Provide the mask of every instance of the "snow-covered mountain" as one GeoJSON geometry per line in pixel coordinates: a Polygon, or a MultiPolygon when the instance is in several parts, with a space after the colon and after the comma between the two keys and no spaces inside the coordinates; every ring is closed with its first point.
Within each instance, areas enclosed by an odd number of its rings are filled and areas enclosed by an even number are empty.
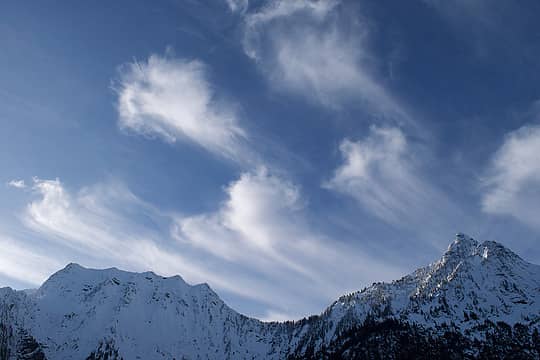
{"type": "Polygon", "coordinates": [[[94,270],[71,264],[51,277],[36,291],[15,291],[9,288],[0,288],[0,359],[281,359],[331,358],[342,359],[361,359],[376,354],[386,358],[399,358],[399,354],[424,351],[435,356],[451,346],[459,346],[456,355],[481,357],[498,342],[534,359],[540,357],[540,266],[528,263],[498,243],[486,242],[480,244],[466,235],[458,234],[441,259],[430,265],[391,283],[377,283],[361,291],[340,297],[320,315],[295,322],[266,323],[241,315],[230,308],[205,284],[190,286],[178,276],[167,278],[151,273],[132,273],[114,269],[94,270]]]}
{"type": "Polygon", "coordinates": [[[460,334],[470,339],[476,339],[481,342],[495,330],[486,324],[501,322],[510,325],[521,324],[531,331],[540,328],[540,266],[528,263],[499,243],[487,241],[480,244],[471,237],[460,233],[444,254],[441,259],[406,276],[390,283],[376,283],[361,291],[343,296],[331,305],[321,316],[314,319],[309,326],[312,333],[301,340],[302,347],[296,349],[297,354],[304,354],[308,351],[316,352],[329,344],[345,332],[362,327],[366,320],[373,321],[396,320],[410,324],[414,324],[431,331],[433,336],[443,335],[448,332],[460,334]]]}
{"type": "Polygon", "coordinates": [[[191,286],[178,276],[166,278],[152,273],[132,273],[113,269],[99,270],[87,269],[75,264],[69,264],[66,268],[54,274],[35,293],[17,292],[5,287],[0,294],[3,313],[2,322],[11,326],[16,339],[21,330],[27,335],[31,335],[41,347],[47,359],[84,359],[92,355],[96,358],[118,354],[123,359],[206,359],[243,358],[247,351],[251,357],[264,358],[268,352],[268,341],[261,341],[261,337],[270,338],[277,326],[269,325],[242,315],[229,308],[207,284],[191,286]]]}

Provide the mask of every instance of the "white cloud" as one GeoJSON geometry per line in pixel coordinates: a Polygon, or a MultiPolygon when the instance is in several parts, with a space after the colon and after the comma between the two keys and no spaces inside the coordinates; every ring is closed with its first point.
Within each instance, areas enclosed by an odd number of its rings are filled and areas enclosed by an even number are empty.
{"type": "Polygon", "coordinates": [[[246,256],[245,251],[263,253],[266,259],[254,259],[254,265],[266,265],[270,262],[279,262],[286,266],[301,272],[305,272],[296,262],[278,253],[278,249],[284,242],[291,241],[300,242],[308,234],[302,233],[298,211],[302,207],[298,188],[285,180],[269,174],[266,169],[262,168],[254,173],[244,173],[238,181],[234,182],[226,189],[228,198],[218,212],[191,217],[179,218],[175,232],[176,237],[182,240],[188,241],[194,245],[223,258],[231,260],[237,260],[246,256]]]}
{"type": "Polygon", "coordinates": [[[540,149],[540,125],[528,125],[508,134],[503,144],[493,158],[489,175],[485,180],[486,191],[483,196],[482,207],[485,212],[495,214],[510,215],[525,223],[540,229],[540,220],[537,216],[540,212],[540,163],[539,159],[540,149]]]}
{"type": "Polygon", "coordinates": [[[50,275],[64,265],[50,256],[25,244],[10,237],[0,234],[0,247],[3,251],[0,251],[0,274],[1,274],[24,283],[35,285],[39,285],[50,275]]]}
{"type": "Polygon", "coordinates": [[[26,186],[25,181],[21,179],[22,180],[12,180],[7,183],[8,186],[15,188],[22,189],[26,188],[26,186]]]}
{"type": "Polygon", "coordinates": [[[217,98],[208,79],[206,66],[199,61],[167,58],[152,54],[146,62],[136,62],[125,65],[117,85],[119,122],[121,127],[147,136],[157,136],[171,143],[181,139],[187,139],[214,153],[237,160],[244,157],[242,143],[248,135],[239,125],[234,106],[217,98]]]}
{"type": "MultiPolygon", "coordinates": [[[[262,26],[276,19],[285,18],[300,13],[313,17],[318,20],[323,20],[333,8],[339,4],[339,0],[299,0],[295,1],[271,0],[257,12],[249,14],[246,18],[247,26],[251,28],[262,26]]],[[[249,36],[255,34],[247,34],[248,36],[247,40],[249,41],[249,36]]],[[[250,51],[249,56],[253,55],[250,51]]]]}
{"type": "Polygon", "coordinates": [[[226,0],[227,3],[230,9],[233,13],[235,12],[244,13],[247,9],[249,5],[249,0],[226,0]]]}
{"type": "Polygon", "coordinates": [[[28,205],[23,220],[26,226],[50,240],[82,254],[91,264],[117,266],[135,270],[153,270],[166,275],[181,274],[194,281],[212,281],[226,287],[224,283],[182,256],[179,252],[167,248],[166,244],[159,242],[164,233],[159,228],[153,228],[144,222],[157,223],[168,220],[165,215],[143,202],[122,185],[117,183],[98,184],[92,187],[83,188],[75,194],[70,193],[59,180],[42,180],[36,178],[33,188],[40,197],[28,205]]]}
{"type": "Polygon", "coordinates": [[[108,192],[114,197],[109,200],[125,204],[130,202],[130,194],[122,192],[120,186],[115,190],[103,187],[87,188],[75,196],[71,195],[64,187],[59,180],[43,180],[35,178],[33,189],[42,197],[38,200],[31,202],[27,207],[24,219],[26,225],[34,230],[48,235],[75,249],[85,249],[86,251],[99,252],[103,255],[112,255],[123,252],[125,244],[119,239],[129,234],[121,234],[125,220],[117,214],[113,209],[109,209],[101,200],[102,196],[107,195],[103,192],[108,192]]]}
{"type": "Polygon", "coordinates": [[[358,63],[360,49],[351,41],[342,39],[336,28],[322,33],[316,33],[309,31],[303,31],[280,39],[276,49],[275,67],[269,75],[273,83],[298,93],[310,93],[320,102],[329,106],[334,106],[344,99],[358,96],[371,102],[371,105],[381,105],[381,109],[387,109],[394,106],[382,87],[372,80],[369,74],[361,69],[358,63]]]}
{"type": "Polygon", "coordinates": [[[355,141],[345,140],[340,144],[340,149],[344,162],[336,169],[332,178],[322,186],[352,197],[367,210],[384,221],[396,225],[408,227],[438,227],[445,222],[451,223],[448,214],[459,213],[454,205],[440,192],[423,179],[406,138],[399,128],[389,127],[372,127],[369,135],[363,140],[355,141]]]}
{"type": "Polygon", "coordinates": [[[362,100],[367,105],[382,113],[403,116],[404,112],[381,85],[376,80],[367,63],[372,59],[366,50],[365,42],[366,30],[357,21],[353,31],[343,31],[342,24],[345,20],[336,10],[340,2],[331,0],[311,1],[313,0],[283,1],[276,0],[269,3],[257,11],[246,15],[243,44],[246,54],[258,64],[274,88],[300,95],[329,107],[339,107],[345,102],[362,100]]]}

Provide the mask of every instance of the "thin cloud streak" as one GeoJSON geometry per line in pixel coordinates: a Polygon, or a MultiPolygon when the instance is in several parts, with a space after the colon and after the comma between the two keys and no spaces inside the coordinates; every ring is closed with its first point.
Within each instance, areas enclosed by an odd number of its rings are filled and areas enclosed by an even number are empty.
{"type": "Polygon", "coordinates": [[[244,13],[247,9],[249,5],[249,0],[226,0],[228,6],[232,13],[244,13]]]}
{"type": "Polygon", "coordinates": [[[12,180],[7,183],[7,186],[19,189],[23,189],[27,187],[26,186],[25,181],[21,179],[22,180],[12,180]]]}

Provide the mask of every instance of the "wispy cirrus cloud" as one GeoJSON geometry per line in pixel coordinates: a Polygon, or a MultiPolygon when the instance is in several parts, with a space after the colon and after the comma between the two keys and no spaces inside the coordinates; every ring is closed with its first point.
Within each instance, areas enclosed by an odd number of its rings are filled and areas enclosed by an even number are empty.
{"type": "Polygon", "coordinates": [[[424,234],[430,231],[443,233],[443,226],[452,224],[451,218],[459,217],[460,211],[444,193],[436,188],[423,177],[418,163],[404,133],[397,127],[382,127],[372,126],[369,135],[361,140],[354,141],[346,139],[341,142],[340,147],[343,162],[335,171],[332,178],[323,184],[323,187],[351,197],[355,200],[366,210],[385,222],[401,227],[412,229],[417,228],[422,228],[424,234]]]}
{"type": "Polygon", "coordinates": [[[151,137],[158,137],[170,143],[180,140],[187,140],[199,145],[215,154],[238,161],[245,161],[249,156],[244,144],[248,136],[245,130],[240,126],[234,105],[218,97],[208,77],[208,67],[200,61],[181,59],[156,55],[152,55],[145,61],[126,64],[121,68],[120,75],[114,86],[118,95],[117,106],[119,117],[119,125],[123,129],[151,137]]]}
{"type": "Polygon", "coordinates": [[[491,165],[484,180],[485,191],[482,198],[482,208],[486,213],[512,216],[518,220],[536,228],[540,228],[540,221],[537,215],[540,211],[540,164],[538,156],[540,152],[540,125],[526,125],[508,134],[503,143],[492,159],[491,165]]]}
{"type": "MultiPolygon", "coordinates": [[[[275,0],[268,1],[254,13],[249,14],[246,18],[247,25],[254,28],[265,25],[273,20],[286,18],[298,14],[312,16],[317,20],[322,20],[339,4],[339,0],[322,0],[318,1],[308,0],[289,1],[275,0]]],[[[256,57],[256,51],[248,52],[248,56],[256,57]]],[[[257,35],[255,34],[247,34],[248,36],[246,45],[250,46],[249,39],[250,41],[249,35],[257,35]]]]}
{"type": "Polygon", "coordinates": [[[316,248],[321,236],[309,231],[300,211],[303,207],[299,188],[281,177],[269,174],[266,169],[262,168],[254,172],[243,173],[238,180],[230,184],[226,189],[228,199],[216,212],[188,217],[178,218],[173,232],[177,239],[191,244],[228,261],[241,261],[271,273],[277,269],[273,266],[280,266],[308,277],[312,277],[314,273],[302,265],[301,243],[316,248]]]}
{"type": "Polygon", "coordinates": [[[168,275],[181,274],[194,281],[206,281],[205,278],[215,281],[220,286],[227,287],[218,280],[179,253],[167,247],[167,242],[162,240],[164,232],[162,227],[149,224],[158,224],[162,221],[167,222],[167,217],[154,208],[142,201],[121,184],[113,182],[98,184],[80,189],[76,194],[68,190],[59,180],[44,180],[35,178],[33,189],[38,198],[28,204],[22,217],[24,224],[30,229],[50,241],[81,254],[92,264],[96,264],[122,267],[133,270],[153,269],[157,272],[168,275]]]}
{"type": "Polygon", "coordinates": [[[244,243],[245,247],[271,250],[275,244],[287,237],[296,237],[290,223],[284,228],[278,225],[288,224],[288,217],[292,215],[302,206],[298,187],[279,177],[270,175],[265,168],[260,168],[259,171],[243,173],[238,180],[230,184],[225,190],[228,198],[219,211],[215,214],[183,218],[178,220],[178,230],[195,244],[226,258],[231,258],[242,255],[230,252],[244,243]],[[223,233],[223,239],[232,238],[225,233],[230,232],[235,234],[231,240],[241,242],[235,246],[229,247],[226,240],[223,247],[213,241],[209,244],[197,240],[207,240],[212,238],[206,231],[223,233]]]}
{"type": "Polygon", "coordinates": [[[235,13],[237,12],[242,13],[246,11],[249,5],[249,0],[226,0],[227,4],[232,12],[235,13]]]}
{"type": "Polygon", "coordinates": [[[26,188],[26,186],[25,181],[21,179],[17,180],[14,179],[14,180],[9,181],[7,184],[7,186],[15,188],[22,189],[26,188]]]}
{"type": "Polygon", "coordinates": [[[314,0],[283,1],[269,1],[263,6],[245,15],[243,46],[247,55],[255,61],[275,89],[296,94],[314,102],[333,108],[338,108],[351,100],[360,101],[380,113],[396,117],[406,117],[405,112],[377,80],[369,64],[372,59],[366,46],[367,29],[358,18],[349,22],[354,24],[346,31],[343,24],[348,22],[339,10],[340,0],[314,0]]]}

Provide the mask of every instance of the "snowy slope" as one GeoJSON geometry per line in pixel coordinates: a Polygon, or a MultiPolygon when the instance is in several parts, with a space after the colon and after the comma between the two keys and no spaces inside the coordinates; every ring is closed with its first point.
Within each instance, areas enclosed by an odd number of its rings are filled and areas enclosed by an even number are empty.
{"type": "Polygon", "coordinates": [[[231,309],[205,284],[190,286],[178,276],[165,278],[152,273],[132,273],[114,269],[94,270],[71,264],[51,277],[35,292],[14,291],[8,288],[0,289],[0,360],[4,359],[2,352],[10,351],[12,356],[18,351],[35,354],[29,359],[68,359],[105,358],[104,353],[126,359],[284,359],[290,353],[302,354],[308,347],[319,348],[328,344],[343,330],[362,324],[367,317],[378,319],[394,318],[436,329],[445,324],[470,337],[482,338],[483,334],[476,329],[486,320],[503,321],[509,324],[521,323],[531,327],[538,327],[540,322],[540,266],[527,263],[509,250],[494,242],[478,243],[467,235],[459,234],[440,260],[392,283],[377,283],[361,291],[341,297],[319,316],[293,323],[265,323],[244,316],[231,309]]]}

